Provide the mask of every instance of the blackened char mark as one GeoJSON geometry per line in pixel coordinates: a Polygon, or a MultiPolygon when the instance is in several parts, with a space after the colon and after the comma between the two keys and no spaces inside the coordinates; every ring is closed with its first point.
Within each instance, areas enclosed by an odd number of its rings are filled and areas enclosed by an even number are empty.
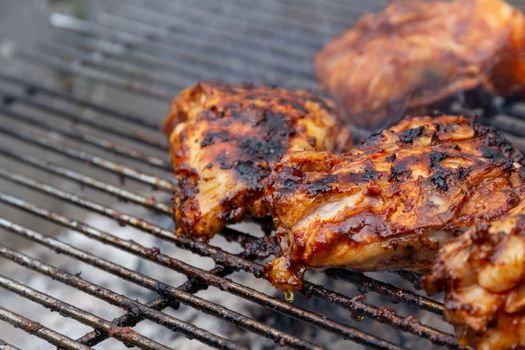
{"type": "Polygon", "coordinates": [[[514,165],[514,161],[510,159],[508,159],[504,161],[502,165],[504,171],[508,172],[508,173],[512,172],[515,168],[514,165]]]}
{"type": "Polygon", "coordinates": [[[395,161],[397,157],[395,153],[390,154],[392,155],[386,157],[385,160],[389,162],[393,162],[395,161]]]}
{"type": "Polygon", "coordinates": [[[408,167],[411,164],[417,161],[417,157],[411,156],[400,160],[391,167],[391,172],[390,179],[391,181],[400,182],[406,179],[410,174],[408,167]]]}
{"type": "Polygon", "coordinates": [[[367,165],[363,174],[363,177],[361,181],[371,181],[376,180],[380,177],[381,173],[375,170],[375,169],[372,164],[367,164],[367,165]]]}
{"type": "Polygon", "coordinates": [[[484,148],[482,149],[483,155],[487,154],[486,157],[495,161],[501,158],[502,156],[506,158],[512,157],[516,160],[521,158],[521,154],[515,150],[511,143],[507,140],[501,132],[487,127],[487,129],[491,132],[487,138],[485,144],[484,148]]]}
{"type": "Polygon", "coordinates": [[[475,124],[471,124],[474,130],[475,136],[479,137],[483,136],[492,131],[493,133],[493,130],[489,127],[486,125],[478,123],[473,123],[475,124]]]}
{"type": "Polygon", "coordinates": [[[403,180],[407,175],[408,174],[408,170],[406,168],[404,169],[396,165],[395,165],[391,167],[391,173],[390,180],[395,182],[399,182],[403,180]]]}
{"type": "MultiPolygon", "coordinates": [[[[286,180],[282,181],[282,186],[279,186],[279,190],[285,195],[289,195],[292,194],[298,190],[302,185],[302,177],[292,175],[290,169],[286,169],[280,173],[280,177],[285,178],[285,179],[286,180]]],[[[274,185],[270,183],[270,187],[274,185]]]]}
{"type": "Polygon", "coordinates": [[[361,241],[362,237],[371,237],[375,236],[386,237],[391,236],[393,232],[391,227],[386,221],[384,217],[375,215],[375,214],[365,212],[352,216],[339,225],[335,225],[330,229],[333,229],[334,233],[346,236],[350,240],[355,241],[355,243],[365,243],[361,241]],[[358,239],[355,235],[360,234],[358,239]]]}
{"type": "MultiPolygon", "coordinates": [[[[339,184],[356,184],[364,182],[374,181],[380,177],[380,173],[372,168],[366,168],[364,172],[356,173],[328,174],[320,178],[313,181],[306,181],[305,192],[310,196],[315,196],[324,193],[334,192],[338,185],[339,184]]],[[[288,190],[297,189],[298,185],[293,181],[290,181],[287,186],[285,180],[285,186],[288,190]]]]}
{"type": "Polygon", "coordinates": [[[521,167],[520,170],[520,175],[523,180],[525,180],[525,167],[521,167]]]}
{"type": "Polygon", "coordinates": [[[445,153],[443,152],[432,151],[429,156],[430,158],[430,165],[432,169],[436,169],[440,167],[440,162],[448,157],[449,156],[445,153]]]}
{"type": "Polygon", "coordinates": [[[373,181],[378,179],[380,175],[380,173],[373,169],[366,169],[365,172],[359,173],[346,173],[338,175],[337,178],[338,182],[343,183],[353,183],[366,182],[373,181]]]}
{"type": "Polygon", "coordinates": [[[458,180],[463,181],[470,173],[471,169],[462,167],[459,167],[457,170],[457,176],[458,180]]]}
{"type": "Polygon", "coordinates": [[[291,136],[295,135],[296,131],[294,127],[287,122],[287,116],[282,114],[276,113],[270,110],[263,110],[263,120],[261,124],[264,134],[266,140],[279,139],[287,138],[291,136]]]}
{"type": "Polygon", "coordinates": [[[431,182],[433,183],[436,188],[445,192],[448,191],[449,187],[447,182],[447,178],[450,174],[450,171],[442,169],[439,169],[435,171],[435,172],[430,178],[431,182]]]}
{"type": "Polygon", "coordinates": [[[513,147],[511,143],[507,140],[501,132],[485,125],[475,124],[474,128],[476,136],[486,136],[482,146],[480,150],[483,156],[495,162],[503,158],[512,158],[516,161],[522,161],[523,155],[513,147]]]}
{"type": "Polygon", "coordinates": [[[424,126],[419,127],[405,130],[405,131],[400,132],[398,136],[401,141],[406,144],[414,142],[412,141],[423,134],[424,126]]]}
{"type": "Polygon", "coordinates": [[[239,146],[242,154],[249,155],[255,160],[259,161],[261,160],[265,160],[269,162],[275,162],[285,153],[286,149],[286,145],[279,141],[273,140],[267,142],[254,138],[245,138],[240,141],[239,146]]]}
{"type": "Polygon", "coordinates": [[[231,138],[232,137],[230,133],[226,131],[209,131],[205,132],[204,137],[200,144],[200,147],[203,148],[208,147],[206,146],[212,145],[217,141],[224,142],[228,142],[231,138]]]}
{"type": "Polygon", "coordinates": [[[236,110],[231,111],[231,115],[238,119],[245,120],[253,125],[253,133],[247,134],[237,134],[226,131],[214,132],[207,132],[200,146],[205,147],[218,142],[227,142],[238,145],[239,154],[233,154],[221,153],[216,157],[216,161],[222,170],[234,169],[240,180],[244,181],[252,188],[258,188],[261,186],[260,182],[269,175],[270,171],[269,167],[282,157],[286,152],[289,146],[289,138],[296,134],[294,126],[290,125],[286,115],[275,113],[268,109],[263,109],[253,106],[254,109],[242,111],[236,110]]]}
{"type": "Polygon", "coordinates": [[[270,110],[256,110],[257,120],[255,127],[259,130],[253,135],[238,135],[238,143],[243,159],[263,160],[269,162],[274,162],[280,159],[287,149],[289,144],[289,138],[295,135],[296,131],[294,127],[288,123],[286,115],[275,113],[270,110]]]}
{"type": "Polygon", "coordinates": [[[383,130],[377,130],[373,132],[369,135],[369,136],[362,139],[360,143],[361,145],[366,146],[373,146],[379,144],[384,138],[383,130]]]}
{"type": "Polygon", "coordinates": [[[506,153],[512,152],[515,149],[512,145],[504,136],[499,130],[494,130],[494,137],[492,141],[494,146],[501,148],[502,151],[506,153]]]}
{"type": "Polygon", "coordinates": [[[302,114],[307,114],[308,112],[308,110],[301,104],[291,99],[285,98],[280,98],[278,102],[280,103],[278,104],[290,106],[302,114]]]}
{"type": "Polygon", "coordinates": [[[259,164],[257,164],[250,160],[241,160],[235,162],[234,167],[237,173],[248,185],[252,189],[257,190],[261,190],[264,188],[262,180],[268,177],[271,171],[269,167],[259,164]]]}
{"type": "Polygon", "coordinates": [[[225,153],[221,153],[216,159],[221,169],[224,170],[234,169],[239,179],[245,182],[251,190],[258,190],[263,188],[262,180],[269,176],[271,170],[265,162],[255,162],[251,160],[237,160],[233,161],[227,157],[225,153]]]}
{"type": "Polygon", "coordinates": [[[501,155],[499,151],[497,149],[490,147],[483,146],[481,149],[482,156],[488,159],[495,161],[499,159],[501,155]]]}
{"type": "Polygon", "coordinates": [[[337,183],[338,177],[334,174],[329,174],[324,177],[311,182],[306,186],[306,193],[311,196],[315,196],[322,193],[327,193],[332,191],[332,185],[337,183]]]}
{"type": "Polygon", "coordinates": [[[233,168],[233,163],[231,162],[230,161],[225,153],[221,153],[216,157],[216,161],[219,165],[220,169],[224,170],[228,170],[232,168],[233,168]]]}

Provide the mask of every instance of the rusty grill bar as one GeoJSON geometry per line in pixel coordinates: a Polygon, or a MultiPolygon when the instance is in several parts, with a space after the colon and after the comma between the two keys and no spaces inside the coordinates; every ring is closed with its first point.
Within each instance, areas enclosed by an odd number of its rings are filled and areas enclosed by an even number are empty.
{"type": "MultiPolygon", "coordinates": [[[[307,281],[300,293],[306,297],[321,300],[347,313],[343,321],[321,312],[309,301],[296,305],[235,281],[235,273],[254,276],[263,285],[263,261],[278,251],[270,235],[254,235],[230,228],[223,230],[220,240],[237,245],[237,252],[233,253],[213,241],[207,244],[176,236],[173,232],[154,221],[170,217],[171,208],[167,199],[174,187],[165,141],[159,130],[160,122],[120,107],[116,103],[98,102],[11,72],[0,72],[1,155],[10,166],[0,168],[0,179],[9,184],[0,188],[0,204],[52,224],[186,276],[187,281],[179,285],[170,284],[86,250],[9,217],[0,217],[0,227],[4,232],[67,256],[152,292],[156,297],[142,302],[52,265],[6,244],[0,244],[0,257],[118,307],[124,314],[112,320],[102,318],[0,273],[0,287],[94,329],[75,340],[0,305],[0,319],[62,349],[87,349],[113,337],[126,345],[149,349],[170,349],[167,345],[145,336],[133,328],[146,319],[167,330],[216,348],[244,349],[245,345],[176,317],[177,310],[184,305],[281,345],[301,349],[322,349],[331,344],[318,344],[315,336],[303,337],[228,307],[196,295],[210,286],[260,306],[255,310],[277,312],[284,317],[366,346],[381,349],[404,349],[404,345],[383,337],[381,333],[364,331],[357,321],[363,318],[392,327],[406,338],[422,338],[437,346],[459,349],[453,335],[388,306],[376,306],[364,300],[370,294],[379,295],[383,303],[402,304],[437,318],[443,314],[443,303],[368,275],[340,269],[332,269],[322,273],[329,287],[307,281]],[[77,207],[212,260],[215,267],[203,269],[152,246],[144,245],[25,199],[21,188],[60,201],[66,208],[77,207]],[[60,181],[74,183],[99,195],[130,203],[126,207],[144,207],[152,213],[143,217],[117,209],[63,186],[60,181]],[[359,289],[351,296],[330,287],[334,280],[359,289]],[[18,169],[19,165],[46,176],[44,180],[32,174],[28,176],[18,169]],[[112,184],[115,174],[121,181],[120,185],[112,184]],[[41,115],[54,116],[51,122],[41,115]]],[[[57,28],[56,41],[43,43],[36,49],[18,51],[16,57],[28,62],[30,67],[107,87],[112,91],[147,100],[164,107],[179,89],[201,79],[249,80],[315,88],[309,61],[312,55],[324,42],[351,24],[364,11],[380,9],[385,1],[344,1],[293,0],[252,3],[245,0],[232,0],[225,6],[215,2],[179,0],[169,3],[157,0],[113,1],[112,5],[87,20],[57,13],[51,14],[49,23],[57,28]],[[248,34],[239,32],[238,28],[249,28],[248,34]]],[[[525,145],[519,138],[525,135],[525,107],[521,112],[510,102],[489,107],[490,120],[521,148],[525,145]]],[[[17,348],[0,339],[0,347],[8,349],[17,348]]],[[[366,133],[355,129],[357,136],[366,133]]]]}

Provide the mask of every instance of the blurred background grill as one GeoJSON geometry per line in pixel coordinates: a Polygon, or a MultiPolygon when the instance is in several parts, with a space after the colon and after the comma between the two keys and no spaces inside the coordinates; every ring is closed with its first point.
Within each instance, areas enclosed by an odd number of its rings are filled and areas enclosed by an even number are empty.
{"type": "MultiPolygon", "coordinates": [[[[442,302],[424,297],[417,289],[417,278],[407,273],[363,274],[337,269],[307,275],[309,282],[290,305],[262,278],[262,265],[275,252],[268,221],[248,222],[225,230],[207,245],[174,235],[169,196],[173,188],[167,144],[159,128],[171,99],[180,89],[201,80],[249,81],[316,89],[311,63],[313,54],[335,35],[352,25],[361,14],[383,8],[385,1],[302,0],[264,1],[235,0],[221,1],[191,0],[32,1],[5,0],[1,5],[0,145],[0,320],[0,349],[26,348],[117,349],[132,346],[147,349],[253,348],[270,349],[277,345],[305,349],[378,348],[382,349],[458,347],[448,325],[441,320],[442,302]]],[[[453,112],[476,113],[499,128],[521,149],[525,147],[525,103],[497,98],[477,106],[469,96],[457,96],[445,106],[453,112]]]]}

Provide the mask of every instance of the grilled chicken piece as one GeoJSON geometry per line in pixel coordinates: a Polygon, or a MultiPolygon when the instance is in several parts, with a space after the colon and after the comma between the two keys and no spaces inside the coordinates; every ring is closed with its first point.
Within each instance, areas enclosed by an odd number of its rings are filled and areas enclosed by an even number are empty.
{"type": "Polygon", "coordinates": [[[525,16],[502,0],[435,0],[431,1],[409,0],[396,0],[379,13],[366,15],[351,29],[329,43],[315,56],[315,71],[322,84],[344,105],[349,119],[357,125],[364,127],[380,127],[391,124],[408,113],[420,113],[429,110],[431,106],[460,91],[481,87],[489,93],[509,94],[523,91],[525,84],[525,16]]]}
{"type": "Polygon", "coordinates": [[[507,216],[489,224],[479,224],[457,238],[447,243],[441,248],[431,274],[423,279],[423,285],[430,295],[444,289],[446,293],[445,304],[445,319],[454,324],[459,341],[464,345],[471,345],[478,349],[490,350],[519,349],[525,348],[525,206],[521,205],[507,216]]]}
{"type": "Polygon", "coordinates": [[[169,137],[173,166],[178,183],[174,199],[174,215],[177,232],[190,234],[205,240],[221,230],[225,225],[237,222],[247,213],[259,218],[266,215],[267,211],[261,200],[271,167],[285,154],[295,151],[308,150],[328,150],[339,151],[348,149],[352,143],[350,131],[337,119],[332,101],[317,97],[306,91],[247,85],[235,86],[224,83],[203,82],[185,90],[174,100],[164,126],[165,132],[169,137]]]}
{"type": "Polygon", "coordinates": [[[266,269],[268,279],[287,294],[301,287],[305,268],[322,269],[334,267],[345,267],[358,270],[390,270],[402,268],[421,271],[429,268],[441,243],[457,231],[480,220],[491,220],[504,214],[519,204],[525,187],[520,163],[521,155],[497,132],[466,117],[441,115],[437,117],[420,117],[403,120],[400,124],[371,136],[365,143],[346,154],[338,155],[327,152],[303,152],[287,155],[277,164],[269,178],[266,200],[274,221],[284,255],[273,260],[266,269]]]}

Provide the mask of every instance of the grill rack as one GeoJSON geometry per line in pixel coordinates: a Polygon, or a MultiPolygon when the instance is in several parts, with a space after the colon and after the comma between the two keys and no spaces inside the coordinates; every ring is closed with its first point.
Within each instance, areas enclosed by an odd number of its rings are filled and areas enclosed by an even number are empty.
{"type": "MultiPolygon", "coordinates": [[[[230,228],[220,233],[223,238],[240,246],[243,252],[235,255],[216,246],[176,236],[169,230],[137,217],[11,170],[1,168],[0,178],[16,185],[7,191],[0,190],[0,203],[30,214],[186,275],[189,281],[176,287],[107,260],[5,218],[0,218],[0,227],[4,230],[154,291],[159,296],[146,303],[136,301],[1,244],[0,255],[4,258],[106,301],[126,311],[125,315],[110,321],[59,300],[6,276],[0,275],[0,286],[66,316],[91,326],[94,330],[74,340],[1,306],[0,318],[58,347],[68,349],[92,347],[112,336],[127,345],[150,349],[169,348],[130,329],[143,319],[149,319],[169,329],[217,348],[242,349],[241,345],[163,312],[168,307],[175,309],[182,303],[289,347],[304,349],[322,348],[311,340],[303,339],[195,295],[198,291],[212,286],[270,309],[364,345],[381,349],[399,349],[403,347],[311,310],[291,304],[238,283],[226,277],[236,271],[243,271],[258,278],[263,274],[261,262],[276,252],[269,236],[256,237],[230,228]],[[212,258],[217,266],[206,271],[161,252],[154,247],[147,247],[34,204],[10,193],[22,187],[88,210],[147,233],[203,256],[212,258]]],[[[382,1],[371,1],[357,10],[354,3],[287,0],[282,4],[273,0],[259,4],[255,10],[245,0],[236,0],[228,5],[235,9],[237,18],[228,13],[216,12],[202,0],[194,2],[176,1],[180,6],[140,0],[126,5],[118,4],[119,14],[112,11],[98,13],[98,20],[83,20],[60,14],[51,14],[50,23],[61,31],[60,42],[43,43],[38,52],[20,50],[16,56],[37,67],[48,69],[166,104],[177,90],[200,79],[219,78],[262,81],[311,87],[316,86],[309,65],[295,66],[293,59],[308,58],[329,38],[349,25],[364,11],[380,8],[382,1]],[[215,41],[202,41],[203,47],[165,51],[176,43],[167,36],[182,32],[186,45],[199,36],[191,32],[196,22],[186,21],[179,13],[173,29],[169,20],[183,10],[193,13],[193,20],[209,19],[212,13],[222,19],[203,28],[225,36],[238,46],[263,49],[256,67],[246,72],[234,65],[225,67],[215,41]],[[276,37],[261,36],[261,41],[248,41],[223,24],[231,25],[244,17],[255,33],[272,35],[276,37]],[[217,55],[208,55],[218,61],[212,70],[208,60],[194,69],[187,64],[212,48],[217,55]],[[315,26],[305,25],[304,18],[314,18],[338,24],[322,30],[315,26]],[[275,69],[278,60],[283,73],[292,72],[285,80],[266,75],[267,70],[275,69]],[[114,58],[131,66],[117,66],[104,59],[114,58]],[[255,16],[263,16],[265,23],[249,22],[255,16]],[[277,12],[283,9],[294,16],[284,17],[277,12]],[[171,55],[183,54],[181,60],[169,60],[171,55]],[[296,46],[284,46],[285,40],[297,42],[296,46]],[[285,24],[296,30],[280,31],[285,24]],[[265,56],[273,57],[272,64],[266,64],[265,56]]],[[[164,216],[170,215],[170,205],[98,178],[110,173],[167,193],[173,191],[173,181],[168,172],[167,145],[152,133],[158,131],[158,122],[99,102],[94,102],[13,74],[0,73],[0,82],[23,92],[0,88],[3,103],[0,113],[8,123],[0,123],[0,134],[73,161],[87,163],[100,170],[94,177],[0,143],[0,154],[16,162],[149,209],[164,216]],[[47,121],[30,112],[18,112],[13,108],[21,105],[71,123],[86,125],[104,133],[80,131],[47,121]],[[54,105],[56,99],[96,113],[97,118],[71,112],[54,105]],[[105,122],[108,117],[133,125],[133,131],[117,128],[105,122]],[[109,135],[126,140],[126,144],[112,141],[109,135]],[[76,140],[82,146],[69,146],[71,139],[76,140]],[[131,160],[140,166],[127,165],[131,160]],[[153,167],[160,175],[151,174],[153,167]]],[[[424,324],[412,315],[402,316],[388,307],[376,307],[364,301],[360,294],[352,297],[307,281],[300,294],[329,301],[353,315],[364,316],[446,347],[460,348],[451,334],[424,324]]],[[[326,270],[326,276],[356,285],[363,291],[372,291],[397,302],[415,306],[439,316],[444,310],[440,302],[359,273],[338,269],[326,270]]],[[[491,121],[522,147],[519,137],[525,133],[525,116],[518,114],[508,115],[507,106],[502,106],[491,121]]],[[[247,50],[241,58],[251,60],[259,53],[247,50]]],[[[0,345],[8,349],[13,347],[0,339],[0,345]]],[[[222,56],[232,52],[222,50],[222,56]]]]}

